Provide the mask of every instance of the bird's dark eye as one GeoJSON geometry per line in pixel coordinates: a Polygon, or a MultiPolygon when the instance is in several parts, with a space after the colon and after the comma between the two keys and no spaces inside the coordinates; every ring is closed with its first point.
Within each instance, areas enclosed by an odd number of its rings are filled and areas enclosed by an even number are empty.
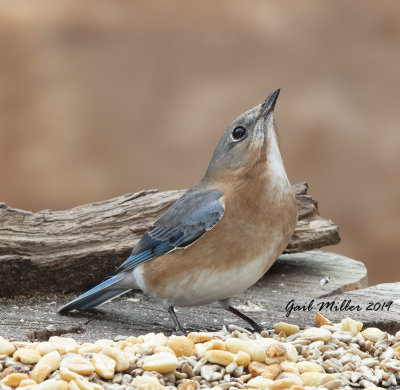
{"type": "Polygon", "coordinates": [[[232,132],[232,136],[235,141],[242,139],[246,134],[246,129],[244,127],[240,126],[237,126],[232,132]]]}

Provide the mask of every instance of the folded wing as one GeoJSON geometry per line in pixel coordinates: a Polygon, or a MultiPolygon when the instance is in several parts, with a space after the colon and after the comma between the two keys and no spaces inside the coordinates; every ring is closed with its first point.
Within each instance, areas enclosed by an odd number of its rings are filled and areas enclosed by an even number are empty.
{"type": "Polygon", "coordinates": [[[180,248],[184,248],[195,242],[206,232],[213,228],[222,218],[224,213],[223,192],[215,189],[209,190],[197,190],[193,189],[188,191],[173,205],[168,210],[148,231],[137,244],[134,248],[131,255],[119,268],[117,272],[123,272],[132,269],[138,265],[159,256],[180,248]]]}

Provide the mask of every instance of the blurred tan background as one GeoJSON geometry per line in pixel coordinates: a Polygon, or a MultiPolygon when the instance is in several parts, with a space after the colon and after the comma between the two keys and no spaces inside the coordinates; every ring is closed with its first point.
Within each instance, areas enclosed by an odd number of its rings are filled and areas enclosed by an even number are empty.
{"type": "Polygon", "coordinates": [[[394,1],[251,1],[230,0],[197,2],[193,1],[37,1],[24,0],[0,2],[0,200],[14,207],[32,210],[66,208],[148,188],[168,189],[187,188],[203,175],[214,147],[224,129],[238,114],[259,103],[276,87],[282,88],[276,111],[283,156],[292,183],[306,180],[311,184],[310,193],[319,200],[322,215],[335,221],[340,227],[342,243],[329,249],[363,261],[367,264],[371,284],[400,280],[400,174],[400,2],[394,1]]]}

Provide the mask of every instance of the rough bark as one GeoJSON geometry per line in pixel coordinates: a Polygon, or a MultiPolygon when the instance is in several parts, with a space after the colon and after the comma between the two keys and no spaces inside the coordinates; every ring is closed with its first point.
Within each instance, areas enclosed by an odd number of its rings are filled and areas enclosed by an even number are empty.
{"type": "MultiPolygon", "coordinates": [[[[302,328],[314,325],[316,311],[318,311],[335,323],[349,316],[364,323],[364,326],[376,326],[391,333],[400,329],[400,283],[384,284],[367,288],[367,271],[363,263],[336,254],[318,251],[311,251],[295,254],[283,255],[260,281],[233,300],[234,305],[264,325],[265,329],[271,329],[275,322],[284,321],[297,324],[302,328]],[[309,307],[310,302],[314,300],[310,310],[294,310],[287,319],[286,307],[291,300],[295,300],[295,305],[309,307]],[[381,304],[394,300],[392,305],[381,310],[367,310],[369,303],[381,304]],[[335,301],[338,310],[331,308],[319,309],[319,303],[335,301]],[[349,300],[351,306],[358,305],[362,310],[351,310],[350,306],[339,308],[349,300]]],[[[158,301],[136,292],[124,295],[104,305],[96,312],[73,312],[66,316],[56,314],[58,308],[76,295],[49,294],[38,297],[19,299],[0,299],[0,335],[14,340],[35,339],[45,340],[52,335],[72,334],[74,338],[83,342],[92,341],[102,338],[113,338],[118,335],[136,335],[152,332],[160,332],[171,333],[173,326],[165,307],[158,301]]],[[[189,331],[218,329],[230,323],[247,326],[242,320],[214,305],[192,308],[177,308],[177,314],[182,324],[189,331]]]]}
{"type": "MultiPolygon", "coordinates": [[[[44,210],[36,213],[11,208],[0,202],[0,296],[8,296],[46,292],[69,291],[79,291],[91,286],[113,272],[129,254],[133,246],[155,220],[175,201],[183,194],[183,190],[159,192],[155,190],[150,190],[121,196],[100,202],[93,203],[62,211],[44,210]]],[[[313,249],[339,242],[338,228],[333,222],[319,217],[317,203],[307,192],[308,186],[305,182],[294,186],[299,205],[299,220],[294,234],[285,252],[290,253],[313,249]]]]}

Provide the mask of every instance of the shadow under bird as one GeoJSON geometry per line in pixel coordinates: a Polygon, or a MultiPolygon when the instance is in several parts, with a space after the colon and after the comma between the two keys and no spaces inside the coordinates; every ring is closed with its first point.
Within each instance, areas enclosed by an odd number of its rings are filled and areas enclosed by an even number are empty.
{"type": "Polygon", "coordinates": [[[229,298],[250,287],[263,276],[286,247],[294,231],[297,219],[297,203],[283,165],[273,119],[273,112],[280,90],[277,89],[261,104],[247,111],[235,119],[224,132],[215,149],[205,176],[170,207],[150,228],[133,249],[129,258],[122,264],[114,275],[62,307],[58,312],[92,309],[133,289],[137,289],[163,300],[178,330],[182,330],[174,309],[175,305],[183,307],[201,305],[217,301],[225,308],[245,320],[257,331],[263,329],[260,325],[230,304],[229,298]]]}

